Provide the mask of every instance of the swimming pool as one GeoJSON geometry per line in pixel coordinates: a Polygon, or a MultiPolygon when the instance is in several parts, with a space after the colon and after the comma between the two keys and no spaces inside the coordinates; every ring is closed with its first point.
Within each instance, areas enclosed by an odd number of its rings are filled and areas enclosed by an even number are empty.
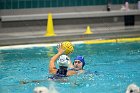
{"type": "MultiPolygon", "coordinates": [[[[59,93],[125,93],[125,90],[127,86],[131,83],[135,83],[140,86],[140,43],[139,42],[135,42],[131,43],[119,43],[97,44],[75,44],[75,49],[74,53],[70,55],[72,61],[76,55],[83,55],[85,58],[86,64],[84,69],[86,70],[86,74],[77,75],[70,77],[68,82],[55,82],[55,86],[59,93]],[[97,72],[96,74],[93,72],[97,72]]],[[[47,86],[51,83],[47,81],[46,81],[38,83],[34,83],[20,84],[20,80],[21,81],[42,80],[48,78],[46,77],[50,76],[48,72],[48,67],[50,58],[57,52],[56,50],[56,46],[49,46],[47,47],[31,47],[27,48],[9,49],[0,49],[0,89],[1,93],[32,93],[34,87],[39,86],[47,86]]]]}

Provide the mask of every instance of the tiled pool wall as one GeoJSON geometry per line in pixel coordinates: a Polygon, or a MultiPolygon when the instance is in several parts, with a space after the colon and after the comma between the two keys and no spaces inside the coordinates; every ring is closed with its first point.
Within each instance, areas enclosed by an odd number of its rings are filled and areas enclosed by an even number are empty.
{"type": "MultiPolygon", "coordinates": [[[[23,9],[38,8],[46,8],[61,7],[66,7],[81,6],[95,6],[102,5],[106,5],[108,1],[109,1],[114,5],[120,4],[124,4],[125,0],[4,0],[0,0],[0,9],[23,9]]],[[[138,0],[126,0],[131,4],[136,4],[138,0]]]]}

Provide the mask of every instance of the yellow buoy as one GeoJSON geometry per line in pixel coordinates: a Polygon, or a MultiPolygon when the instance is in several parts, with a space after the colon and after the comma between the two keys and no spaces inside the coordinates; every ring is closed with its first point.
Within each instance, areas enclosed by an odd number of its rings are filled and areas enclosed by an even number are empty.
{"type": "Polygon", "coordinates": [[[53,22],[52,15],[50,12],[48,15],[47,27],[46,31],[45,36],[55,36],[56,34],[54,32],[53,22]]]}

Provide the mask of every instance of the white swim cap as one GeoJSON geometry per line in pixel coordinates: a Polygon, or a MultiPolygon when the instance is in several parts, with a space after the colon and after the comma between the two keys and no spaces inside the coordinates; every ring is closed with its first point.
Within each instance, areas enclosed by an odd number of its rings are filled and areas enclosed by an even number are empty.
{"type": "Polygon", "coordinates": [[[68,67],[70,63],[70,61],[69,57],[65,55],[61,55],[58,60],[57,63],[59,66],[64,66],[68,67]]]}
{"type": "Polygon", "coordinates": [[[49,93],[49,89],[47,87],[43,86],[41,87],[35,87],[34,89],[34,93],[49,93]]]}

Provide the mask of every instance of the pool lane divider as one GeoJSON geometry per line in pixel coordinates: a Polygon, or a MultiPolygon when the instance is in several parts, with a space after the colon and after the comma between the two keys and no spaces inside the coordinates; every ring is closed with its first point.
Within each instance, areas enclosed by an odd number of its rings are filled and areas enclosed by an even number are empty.
{"type": "Polygon", "coordinates": [[[85,39],[84,44],[94,44],[107,43],[119,43],[132,42],[136,42],[140,41],[140,37],[136,38],[123,38],[115,39],[111,39],[103,40],[105,39],[92,40],[86,40],[85,39]]]}

